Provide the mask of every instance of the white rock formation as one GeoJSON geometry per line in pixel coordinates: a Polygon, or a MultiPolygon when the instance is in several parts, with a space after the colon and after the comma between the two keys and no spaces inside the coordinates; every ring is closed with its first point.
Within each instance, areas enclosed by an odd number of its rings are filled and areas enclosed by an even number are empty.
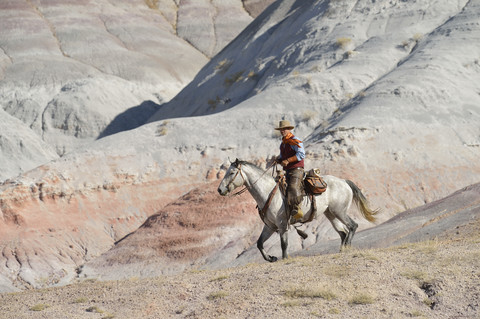
{"type": "MultiPolygon", "coordinates": [[[[137,127],[158,109],[159,105],[169,100],[183,88],[209,59],[231,40],[253,19],[242,5],[242,0],[222,1],[197,1],[193,2],[128,0],[114,1],[79,1],[65,3],[40,1],[3,1],[0,5],[0,108],[23,122],[25,127],[19,130],[31,129],[43,142],[48,152],[53,147],[58,155],[47,158],[50,160],[91,142],[98,137],[137,127]],[[125,116],[134,120],[126,123],[125,116]],[[199,11],[205,7],[207,14],[199,11]]],[[[9,156],[5,156],[0,167],[0,181],[42,164],[45,160],[33,161],[33,157],[17,158],[22,165],[9,162],[9,156]]],[[[10,130],[1,133],[12,140],[18,133],[10,130]]],[[[257,1],[256,5],[267,5],[270,1],[257,1]]]]}
{"type": "MultiPolygon", "coordinates": [[[[238,157],[260,163],[267,157],[278,154],[279,138],[272,129],[283,116],[296,124],[295,133],[306,142],[308,167],[320,167],[324,172],[353,180],[366,194],[373,206],[383,209],[382,221],[404,210],[442,197],[462,187],[478,182],[480,146],[480,69],[479,65],[480,7],[477,1],[432,0],[428,1],[302,1],[284,0],[273,3],[233,41],[200,70],[192,82],[168,103],[162,104],[146,125],[100,139],[43,166],[6,181],[0,187],[0,231],[3,250],[0,272],[13,287],[39,286],[40,278],[51,278],[53,282],[66,282],[73,276],[75,267],[97,256],[117,240],[137,228],[145,219],[188,190],[220,177],[227,161],[238,157]],[[51,237],[51,250],[35,254],[45,234],[51,237]],[[58,273],[60,259],[64,272],[58,273]],[[53,231],[59,227],[73,231],[53,231]],[[94,242],[85,239],[100,238],[94,242]]],[[[106,69],[99,73],[95,67],[83,88],[87,92],[104,73],[118,71],[125,75],[132,75],[130,65],[118,68],[108,63],[95,65],[106,69]]],[[[33,130],[43,127],[31,119],[40,117],[49,119],[46,140],[62,127],[52,118],[57,112],[25,113],[33,130]]],[[[332,237],[331,226],[323,219],[307,228],[313,241],[332,237]]],[[[48,99],[40,93],[37,103],[55,108],[63,102],[62,98],[48,99]]],[[[123,78],[102,88],[108,94],[123,83],[123,78]]],[[[83,58],[82,51],[71,43],[70,52],[77,54],[76,60],[83,58]]],[[[303,243],[291,241],[291,250],[301,249],[303,243]]],[[[64,92],[74,100],[76,88],[64,92]]],[[[99,126],[82,113],[93,128],[99,126]]],[[[88,92],[77,98],[88,100],[88,92]]],[[[58,52],[59,59],[71,59],[58,52]]],[[[9,113],[23,113],[14,107],[9,113]]],[[[372,226],[361,222],[361,229],[372,226]]],[[[66,80],[59,88],[69,84],[66,80]]]]}

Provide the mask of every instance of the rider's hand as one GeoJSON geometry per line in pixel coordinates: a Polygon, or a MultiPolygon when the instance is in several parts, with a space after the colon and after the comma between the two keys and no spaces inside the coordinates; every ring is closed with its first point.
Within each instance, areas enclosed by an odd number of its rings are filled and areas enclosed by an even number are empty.
{"type": "Polygon", "coordinates": [[[288,160],[284,160],[279,163],[284,167],[288,165],[289,164],[288,160]]]}

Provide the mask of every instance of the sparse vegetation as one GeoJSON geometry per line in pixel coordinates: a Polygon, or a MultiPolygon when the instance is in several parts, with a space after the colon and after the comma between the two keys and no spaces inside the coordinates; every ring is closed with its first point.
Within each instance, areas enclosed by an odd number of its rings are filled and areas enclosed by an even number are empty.
{"type": "Polygon", "coordinates": [[[329,309],[328,313],[333,314],[339,314],[342,312],[337,308],[332,308],[330,309],[329,309]]]}
{"type": "Polygon", "coordinates": [[[90,306],[92,307],[88,307],[86,310],[86,312],[99,313],[104,313],[104,311],[98,307],[96,306],[90,306]]]}
{"type": "Polygon", "coordinates": [[[212,279],[211,282],[220,281],[222,281],[228,279],[228,276],[224,275],[222,275],[218,277],[212,279]]]}
{"type": "Polygon", "coordinates": [[[254,71],[253,70],[249,72],[247,76],[249,80],[250,79],[256,79],[258,78],[258,74],[254,71]]]}
{"type": "Polygon", "coordinates": [[[281,304],[284,307],[297,307],[302,305],[301,301],[297,300],[290,300],[281,304]]]}
{"type": "Polygon", "coordinates": [[[419,283],[420,284],[421,284],[430,280],[431,279],[427,273],[419,270],[407,270],[403,272],[402,271],[401,275],[409,279],[417,280],[419,283]]]}
{"type": "Polygon", "coordinates": [[[225,79],[224,84],[228,87],[237,82],[241,81],[243,78],[242,74],[243,74],[244,71],[243,70],[235,73],[225,79]]]}
{"type": "Polygon", "coordinates": [[[423,38],[423,34],[419,33],[415,33],[410,39],[402,41],[403,42],[399,45],[404,49],[408,49],[414,46],[423,38]]]}
{"type": "Polygon", "coordinates": [[[248,317],[248,309],[255,307],[283,318],[291,317],[293,313],[302,318],[326,317],[339,318],[356,316],[361,307],[361,318],[396,318],[399,312],[411,318],[435,318],[439,308],[446,311],[449,317],[461,316],[471,318],[476,314],[468,306],[476,302],[479,290],[477,283],[480,271],[478,246],[480,242],[478,229],[475,225],[474,233],[461,230],[462,237],[451,241],[435,240],[382,249],[354,249],[339,253],[306,257],[297,257],[275,263],[251,263],[243,266],[219,270],[188,270],[180,275],[164,276],[157,279],[139,277],[134,280],[121,280],[113,282],[87,281],[67,286],[5,294],[0,294],[0,313],[7,313],[6,319],[16,319],[15,314],[22,311],[42,311],[50,317],[56,318],[75,309],[86,310],[95,318],[115,318],[101,305],[106,305],[120,314],[125,310],[133,317],[146,317],[147,311],[176,314],[182,317],[196,316],[204,318],[228,317],[233,313],[239,317],[248,317]],[[56,305],[46,310],[46,300],[56,305]],[[24,302],[31,300],[26,309],[24,302]],[[95,303],[83,305],[86,301],[95,303]],[[38,301],[39,293],[43,298],[38,301]],[[219,313],[220,308],[226,312],[219,313]]]}
{"type": "Polygon", "coordinates": [[[416,42],[420,41],[423,37],[423,34],[419,33],[415,33],[417,34],[413,34],[415,35],[412,37],[415,42],[416,42]]]}
{"type": "Polygon", "coordinates": [[[379,260],[378,256],[373,253],[372,251],[365,250],[363,251],[358,251],[354,252],[352,256],[354,257],[358,257],[362,258],[366,260],[375,261],[379,261],[379,260]]]}
{"type": "Polygon", "coordinates": [[[330,265],[330,266],[324,269],[323,271],[325,275],[330,276],[336,278],[342,278],[350,274],[350,269],[348,266],[338,265],[330,265]]]}
{"type": "Polygon", "coordinates": [[[434,303],[434,301],[427,297],[423,299],[423,303],[426,305],[430,308],[431,308],[434,303]]]}
{"type": "Polygon", "coordinates": [[[156,135],[157,136],[165,136],[168,132],[167,124],[168,126],[168,121],[163,121],[162,123],[157,126],[156,135]]]}
{"type": "Polygon", "coordinates": [[[287,297],[292,298],[321,298],[326,300],[330,300],[335,299],[338,297],[333,292],[327,289],[319,288],[312,288],[308,289],[304,288],[291,288],[284,291],[284,295],[287,297]]]}
{"type": "Polygon", "coordinates": [[[226,72],[230,67],[232,65],[232,61],[228,60],[229,59],[225,59],[221,61],[215,66],[215,70],[217,70],[221,72],[222,74],[226,72]]]}
{"type": "Polygon", "coordinates": [[[207,102],[210,108],[210,109],[215,110],[218,105],[219,101],[220,103],[220,99],[217,95],[216,99],[209,99],[207,102]]]}
{"type": "Polygon", "coordinates": [[[88,299],[84,297],[81,297],[76,299],[72,302],[74,303],[78,303],[76,304],[80,303],[84,303],[88,302],[88,299]]]}
{"type": "Polygon", "coordinates": [[[31,311],[42,311],[51,306],[47,304],[45,304],[39,303],[41,304],[37,304],[31,307],[30,308],[31,311]]]}
{"type": "Polygon", "coordinates": [[[295,70],[291,73],[293,77],[298,77],[300,74],[301,73],[297,70],[295,70]]]}
{"type": "Polygon", "coordinates": [[[229,295],[228,294],[228,293],[224,291],[217,291],[219,292],[214,292],[208,295],[207,298],[209,300],[214,300],[223,298],[229,295]]]}
{"type": "Polygon", "coordinates": [[[374,303],[375,299],[376,298],[367,293],[361,292],[363,293],[359,293],[350,298],[349,303],[349,304],[354,305],[363,305],[370,304],[374,303]]]}
{"type": "Polygon", "coordinates": [[[93,283],[97,282],[97,278],[88,278],[84,280],[84,282],[89,283],[93,283]]]}
{"type": "Polygon", "coordinates": [[[439,245],[437,240],[428,240],[417,245],[417,249],[426,254],[434,254],[438,249],[438,247],[439,245]]]}
{"type": "Polygon", "coordinates": [[[411,313],[411,316],[414,317],[423,317],[424,315],[421,311],[415,310],[414,309],[411,313]]]}
{"type": "Polygon", "coordinates": [[[336,40],[336,46],[342,49],[346,49],[348,45],[352,42],[352,38],[342,37],[336,40]]]}

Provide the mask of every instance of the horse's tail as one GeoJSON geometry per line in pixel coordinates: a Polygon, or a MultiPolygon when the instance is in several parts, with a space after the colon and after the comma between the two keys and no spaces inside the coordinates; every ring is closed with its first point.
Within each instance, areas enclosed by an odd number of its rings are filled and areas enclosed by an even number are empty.
{"type": "Polygon", "coordinates": [[[374,216],[380,211],[376,210],[373,210],[369,208],[367,199],[365,197],[361,191],[352,181],[348,180],[346,180],[347,184],[349,185],[353,192],[353,199],[366,220],[370,222],[374,222],[376,221],[376,217],[374,216]]]}

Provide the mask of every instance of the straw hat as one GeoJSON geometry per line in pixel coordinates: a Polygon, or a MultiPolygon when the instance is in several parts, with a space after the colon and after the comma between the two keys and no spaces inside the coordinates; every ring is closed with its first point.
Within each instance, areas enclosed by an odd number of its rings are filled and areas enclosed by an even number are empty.
{"type": "Polygon", "coordinates": [[[291,124],[288,120],[282,120],[279,122],[279,126],[274,130],[279,130],[286,129],[290,130],[294,129],[294,126],[292,125],[291,124]]]}

